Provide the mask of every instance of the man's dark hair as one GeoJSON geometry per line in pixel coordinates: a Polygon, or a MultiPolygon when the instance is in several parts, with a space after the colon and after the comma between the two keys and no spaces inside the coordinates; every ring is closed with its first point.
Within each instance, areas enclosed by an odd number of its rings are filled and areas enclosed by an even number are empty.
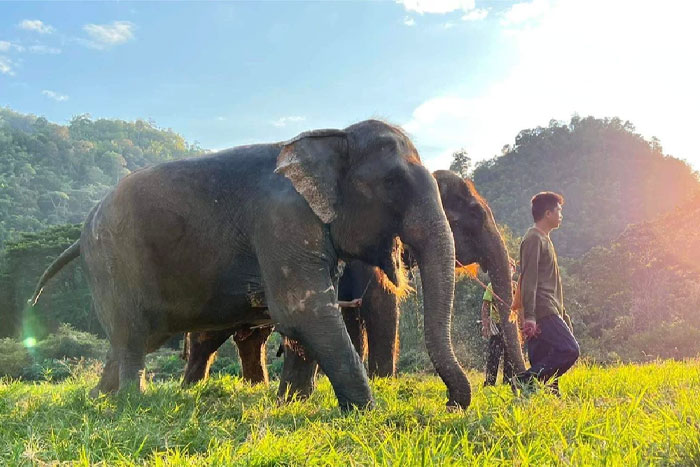
{"type": "Polygon", "coordinates": [[[564,198],[559,194],[552,192],[540,192],[533,197],[531,201],[532,209],[532,215],[535,222],[536,222],[543,218],[547,210],[554,210],[557,206],[557,204],[564,205],[564,198]]]}

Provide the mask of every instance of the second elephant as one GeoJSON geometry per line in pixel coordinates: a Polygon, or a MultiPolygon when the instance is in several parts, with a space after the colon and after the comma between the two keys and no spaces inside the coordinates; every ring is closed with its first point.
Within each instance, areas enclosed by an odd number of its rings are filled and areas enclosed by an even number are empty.
{"type": "MultiPolygon", "coordinates": [[[[347,266],[339,284],[339,299],[348,300],[364,296],[361,309],[343,308],[343,317],[351,339],[360,357],[368,356],[368,368],[370,376],[391,376],[395,374],[398,351],[398,325],[399,313],[398,300],[394,290],[382,287],[381,274],[376,268],[354,260],[347,266]]],[[[479,194],[473,184],[448,171],[438,171],[433,174],[437,181],[444,209],[454,236],[457,265],[477,263],[488,272],[496,294],[508,301],[512,294],[507,250],[487,203],[479,194]]],[[[232,329],[202,333],[190,333],[187,337],[187,363],[183,384],[190,384],[207,377],[209,366],[217,349],[233,333],[232,329]]],[[[244,334],[238,333],[234,337],[241,359],[244,378],[252,382],[267,382],[264,346],[271,328],[257,328],[244,334]]],[[[312,389],[316,366],[314,362],[309,362],[297,346],[286,346],[284,367],[280,385],[280,396],[290,392],[306,396],[312,389]]],[[[501,322],[508,323],[504,328],[508,349],[517,372],[524,371],[524,363],[515,326],[507,320],[510,313],[508,305],[498,302],[501,322]]]]}

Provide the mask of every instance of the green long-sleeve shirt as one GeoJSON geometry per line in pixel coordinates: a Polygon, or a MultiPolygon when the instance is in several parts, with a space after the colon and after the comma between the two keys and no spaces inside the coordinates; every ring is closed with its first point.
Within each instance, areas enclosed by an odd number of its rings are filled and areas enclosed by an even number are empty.
{"type": "Polygon", "coordinates": [[[562,317],[571,330],[571,321],[565,310],[564,305],[562,284],[555,249],[549,237],[534,227],[529,229],[523,238],[520,247],[521,281],[521,296],[525,319],[537,320],[551,314],[556,314],[562,317]]]}

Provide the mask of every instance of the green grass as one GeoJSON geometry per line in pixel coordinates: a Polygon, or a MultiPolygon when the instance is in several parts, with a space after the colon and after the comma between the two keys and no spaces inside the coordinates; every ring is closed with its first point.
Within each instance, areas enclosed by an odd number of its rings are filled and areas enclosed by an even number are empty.
{"type": "Polygon", "coordinates": [[[108,465],[397,465],[598,465],[700,465],[700,366],[698,361],[668,362],[636,366],[632,365],[609,368],[578,366],[561,380],[562,399],[540,391],[528,397],[514,397],[506,386],[482,389],[480,375],[470,374],[475,394],[470,408],[462,412],[447,412],[444,385],[435,376],[411,375],[372,382],[377,405],[376,410],[341,414],[327,379],[321,377],[318,389],[309,401],[278,405],[275,400],[276,384],[251,386],[236,378],[222,376],[183,391],[175,381],[150,384],[145,395],[128,394],[91,400],[87,394],[96,381],[95,373],[85,373],[58,384],[33,384],[3,380],[0,384],[0,464],[19,465],[58,461],[86,465],[102,461],[108,465]]]}

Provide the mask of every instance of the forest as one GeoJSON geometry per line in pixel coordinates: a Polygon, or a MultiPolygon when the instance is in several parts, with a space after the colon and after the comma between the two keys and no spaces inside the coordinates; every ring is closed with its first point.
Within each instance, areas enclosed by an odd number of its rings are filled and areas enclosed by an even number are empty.
{"type": "MultiPolygon", "coordinates": [[[[601,363],[642,362],[660,358],[684,359],[700,354],[699,284],[700,238],[696,228],[700,219],[700,182],[697,174],[685,162],[664,153],[660,140],[643,138],[631,123],[619,119],[574,116],[569,122],[551,121],[548,126],[522,130],[500,154],[471,166],[469,155],[456,152],[451,169],[472,179],[480,193],[489,203],[513,257],[517,257],[519,240],[532,222],[529,200],[538,191],[551,190],[563,194],[565,201],[563,226],[551,236],[560,256],[564,280],[564,298],[585,358],[601,363]]],[[[81,220],[121,177],[148,165],[207,153],[196,143],[189,143],[172,130],[159,128],[154,122],[93,119],[88,115],[75,116],[67,125],[53,124],[42,117],[24,115],[3,107],[0,111],[0,313],[2,343],[25,356],[16,341],[28,333],[40,340],[56,332],[67,334],[86,332],[101,338],[105,335],[90,308],[90,294],[77,262],[64,270],[46,289],[36,310],[26,310],[25,304],[44,268],[79,236],[81,220]]],[[[478,325],[482,288],[477,282],[462,276],[457,283],[452,337],[460,361],[470,368],[482,368],[484,348],[478,325]]],[[[427,370],[430,365],[422,340],[421,297],[414,294],[402,302],[400,370],[427,370]]],[[[11,375],[9,362],[0,371],[11,375]]]]}

